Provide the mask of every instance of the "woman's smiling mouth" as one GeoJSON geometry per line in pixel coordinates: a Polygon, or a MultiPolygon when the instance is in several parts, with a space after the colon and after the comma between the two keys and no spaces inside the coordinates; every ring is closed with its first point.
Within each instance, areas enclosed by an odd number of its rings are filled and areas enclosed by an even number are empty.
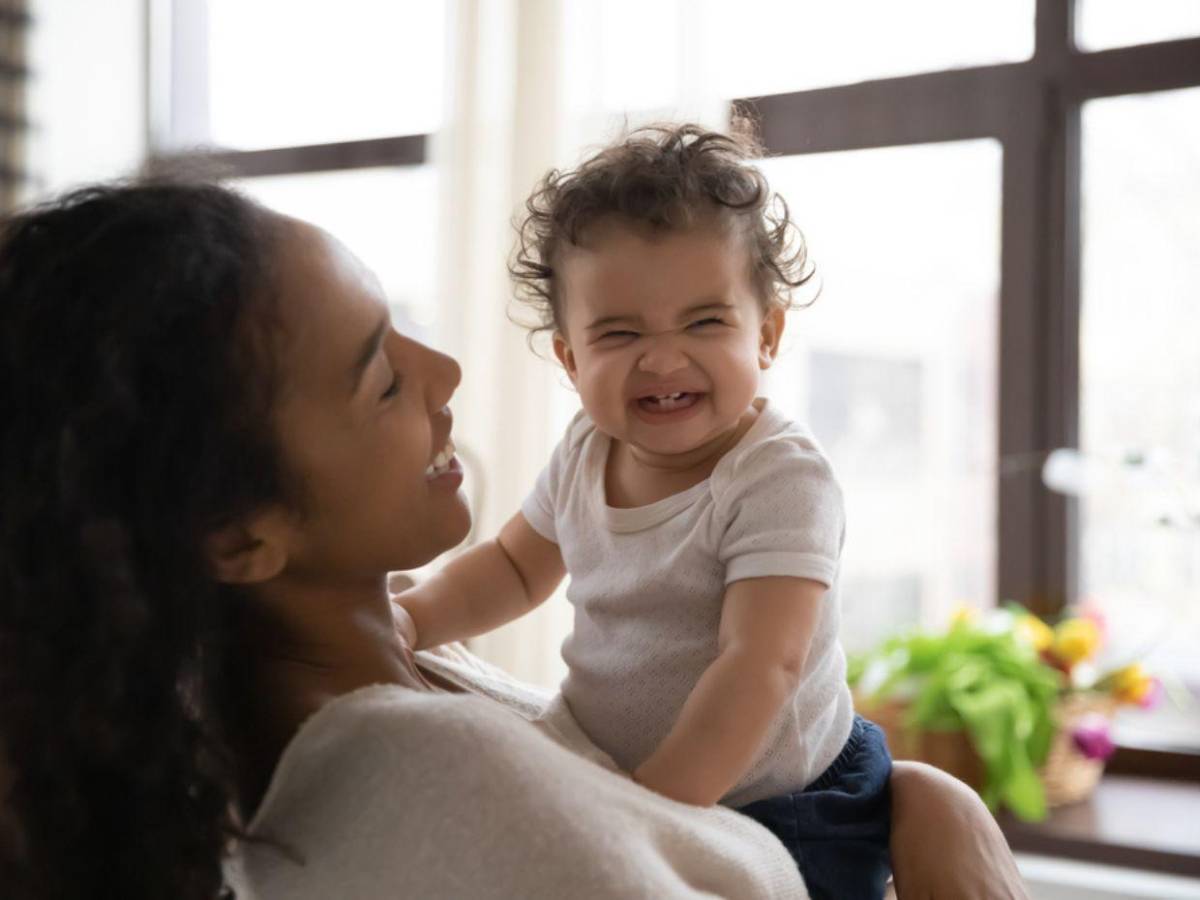
{"type": "Polygon", "coordinates": [[[432,483],[457,488],[462,481],[463,473],[461,466],[455,454],[455,447],[452,440],[447,439],[445,447],[438,452],[424,473],[426,480],[432,483]]]}

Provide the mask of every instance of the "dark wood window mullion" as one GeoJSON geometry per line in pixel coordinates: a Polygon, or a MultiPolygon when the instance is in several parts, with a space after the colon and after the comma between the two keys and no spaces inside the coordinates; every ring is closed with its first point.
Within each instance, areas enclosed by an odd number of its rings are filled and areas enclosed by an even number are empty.
{"type": "MultiPolygon", "coordinates": [[[[1038,384],[1033,406],[1035,438],[1030,448],[1040,453],[1061,446],[1078,447],[1080,372],[1079,345],[1080,297],[1079,219],[1080,215],[1080,100],[1067,86],[1074,59],[1075,0],[1038,0],[1034,58],[1023,67],[1029,72],[1033,96],[1026,114],[1011,121],[1027,134],[1035,149],[1037,193],[1029,232],[1037,243],[1035,263],[1037,283],[1022,301],[1031,304],[1037,332],[1015,348],[1032,354],[1027,363],[1037,374],[1038,384]]],[[[1033,515],[1026,525],[1033,540],[1028,549],[1032,561],[1028,594],[1014,597],[1043,614],[1055,614],[1075,596],[1078,552],[1078,503],[1072,498],[1051,492],[1041,485],[1039,467],[1033,471],[1035,499],[1033,515]]]]}
{"type": "Polygon", "coordinates": [[[1043,497],[1039,462],[1044,440],[1039,410],[1045,390],[1045,373],[1038,357],[1044,326],[1040,302],[1045,246],[1040,219],[1044,190],[1040,177],[1041,140],[1033,121],[1038,119],[1041,96],[1035,81],[1028,78],[1008,97],[1012,113],[1002,134],[1003,151],[1000,297],[998,307],[998,442],[999,465],[996,486],[998,501],[996,599],[1022,602],[1042,614],[1049,612],[1054,600],[1041,588],[1045,565],[1042,505],[1043,497]]]}

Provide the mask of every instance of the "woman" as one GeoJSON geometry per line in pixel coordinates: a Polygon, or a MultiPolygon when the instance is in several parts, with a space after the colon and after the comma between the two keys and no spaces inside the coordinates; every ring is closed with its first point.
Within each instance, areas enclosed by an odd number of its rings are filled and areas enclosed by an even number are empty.
{"type": "MultiPolygon", "coordinates": [[[[565,715],[463,654],[412,658],[400,636],[384,581],[389,570],[416,568],[461,541],[470,525],[456,466],[433,467],[451,432],[448,402],[460,377],[455,362],[390,330],[380,286],[347,251],[317,228],[272,214],[214,185],[146,183],[90,188],[9,220],[0,234],[0,398],[6,421],[0,464],[0,877],[10,896],[216,897],[228,878],[255,896],[556,896],[570,883],[573,896],[803,895],[800,885],[775,876],[791,862],[765,832],[728,810],[692,810],[655,797],[594,761],[565,715]],[[511,713],[546,719],[539,730],[511,713]]],[[[972,794],[927,770],[900,766],[894,780],[894,863],[900,896],[1020,897],[1020,884],[1002,838],[972,794]]]]}

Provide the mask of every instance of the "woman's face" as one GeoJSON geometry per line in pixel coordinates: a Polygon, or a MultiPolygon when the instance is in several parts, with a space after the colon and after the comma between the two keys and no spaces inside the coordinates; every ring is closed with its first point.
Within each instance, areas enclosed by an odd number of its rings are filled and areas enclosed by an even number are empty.
{"type": "Polygon", "coordinates": [[[289,518],[285,576],[318,583],[377,578],[384,572],[420,566],[463,540],[471,520],[460,487],[463,475],[455,459],[431,469],[450,441],[452,418],[447,405],[461,377],[456,361],[392,330],[384,297],[377,279],[344,247],[323,231],[305,223],[286,220],[279,248],[279,303],[283,326],[280,390],[276,418],[287,466],[302,491],[302,511],[289,518]]]}

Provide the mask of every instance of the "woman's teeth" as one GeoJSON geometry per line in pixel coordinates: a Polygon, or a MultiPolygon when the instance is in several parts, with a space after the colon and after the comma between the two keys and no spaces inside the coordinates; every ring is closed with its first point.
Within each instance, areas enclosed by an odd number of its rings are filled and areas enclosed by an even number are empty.
{"type": "Polygon", "coordinates": [[[426,477],[435,477],[445,472],[449,466],[454,457],[455,449],[453,442],[448,440],[444,449],[440,451],[435,457],[432,464],[428,466],[424,473],[426,477]]]}

